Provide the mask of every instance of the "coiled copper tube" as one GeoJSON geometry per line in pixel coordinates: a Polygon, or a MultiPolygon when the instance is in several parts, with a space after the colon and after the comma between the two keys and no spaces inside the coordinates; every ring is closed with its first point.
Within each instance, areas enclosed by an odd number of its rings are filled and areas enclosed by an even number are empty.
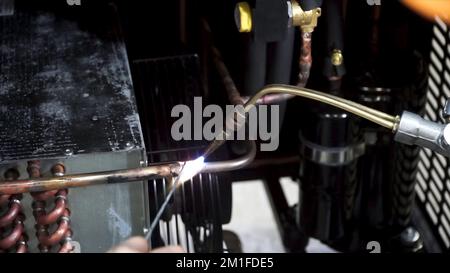
{"type": "Polygon", "coordinates": [[[25,236],[21,236],[16,244],[17,248],[16,249],[16,253],[24,253],[28,252],[27,240],[25,236]]]}
{"type": "MultiPolygon", "coordinates": [[[[40,192],[33,192],[32,195],[34,200],[33,205],[33,211],[36,222],[36,233],[39,243],[39,248],[41,252],[49,252],[51,248],[61,242],[61,246],[58,251],[64,253],[71,252],[73,248],[71,241],[72,232],[70,228],[70,212],[67,207],[67,198],[68,192],[67,188],[62,190],[56,190],[40,192]],[[46,212],[46,207],[47,201],[51,200],[54,199],[55,205],[51,211],[46,212]],[[59,225],[53,233],[49,234],[49,228],[55,224],[59,225]]],[[[30,161],[28,164],[28,172],[31,178],[38,178],[41,176],[40,171],[40,165],[39,161],[30,161]]],[[[56,164],[52,169],[53,176],[62,176],[66,170],[62,164],[56,164]]]]}
{"type": "Polygon", "coordinates": [[[58,191],[56,196],[54,209],[47,213],[46,214],[45,207],[45,202],[43,201],[39,201],[35,202],[35,207],[36,215],[35,213],[36,220],[38,225],[50,225],[57,222],[58,220],[63,214],[66,208],[66,202],[67,190],[60,190],[62,191],[58,191]]]}
{"type": "Polygon", "coordinates": [[[0,195],[0,207],[3,206],[9,202],[10,195],[0,195]]]}
{"type": "Polygon", "coordinates": [[[46,247],[50,247],[59,243],[65,238],[67,233],[70,232],[70,213],[68,209],[66,209],[58,221],[58,227],[53,233],[49,234],[48,229],[41,229],[37,231],[37,233],[38,239],[41,245],[46,247]]]}
{"type": "MultiPolygon", "coordinates": [[[[23,221],[25,220],[25,216],[23,215],[21,202],[22,196],[21,194],[16,194],[12,195],[0,195],[0,207],[7,205],[8,207],[3,215],[0,216],[0,252],[9,252],[11,251],[19,253],[24,253],[28,251],[27,241],[27,237],[25,233],[23,221]]],[[[16,169],[11,169],[5,172],[5,179],[10,181],[16,179],[20,176],[16,169]]]]}
{"type": "Polygon", "coordinates": [[[31,194],[34,200],[39,201],[45,201],[53,197],[57,194],[58,190],[51,190],[53,191],[36,192],[32,192],[31,194]]]}
{"type": "Polygon", "coordinates": [[[21,204],[20,200],[13,198],[12,197],[10,202],[9,209],[4,215],[0,217],[0,228],[6,227],[7,226],[13,223],[14,221],[18,216],[21,211],[21,204]]]}
{"type": "Polygon", "coordinates": [[[73,251],[74,247],[71,242],[72,240],[72,231],[69,229],[64,236],[63,240],[61,244],[61,246],[58,252],[61,253],[69,253],[73,251]]]}
{"type": "Polygon", "coordinates": [[[9,234],[0,240],[0,249],[5,250],[11,249],[22,237],[22,233],[24,232],[24,226],[22,221],[18,219],[15,223],[14,227],[9,234]]]}

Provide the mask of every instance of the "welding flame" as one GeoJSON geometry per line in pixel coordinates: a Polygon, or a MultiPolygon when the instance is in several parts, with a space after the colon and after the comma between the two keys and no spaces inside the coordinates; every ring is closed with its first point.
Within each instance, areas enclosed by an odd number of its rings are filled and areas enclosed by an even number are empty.
{"type": "Polygon", "coordinates": [[[205,158],[202,156],[194,160],[188,161],[187,160],[183,168],[179,174],[179,183],[183,183],[191,179],[196,175],[201,172],[205,164],[205,162],[204,164],[205,158]]]}

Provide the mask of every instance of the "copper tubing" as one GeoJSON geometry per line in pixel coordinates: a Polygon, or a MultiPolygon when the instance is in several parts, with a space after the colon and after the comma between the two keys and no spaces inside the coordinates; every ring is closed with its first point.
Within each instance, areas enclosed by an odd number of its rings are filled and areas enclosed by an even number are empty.
{"type": "Polygon", "coordinates": [[[71,242],[72,241],[71,236],[72,238],[72,231],[69,229],[64,236],[63,241],[62,239],[61,245],[58,251],[58,253],[71,253],[74,249],[74,247],[71,242]]]}
{"type": "Polygon", "coordinates": [[[221,78],[228,95],[228,100],[234,105],[241,105],[245,102],[237,88],[227,68],[222,59],[221,55],[219,51],[216,47],[212,46],[211,49],[214,64],[221,78]]]}
{"type": "Polygon", "coordinates": [[[244,155],[236,159],[226,161],[212,162],[207,162],[201,172],[204,173],[210,173],[230,171],[240,169],[244,167],[249,165],[254,159],[256,155],[257,151],[256,143],[253,141],[248,141],[249,151],[244,155]]]}
{"type": "Polygon", "coordinates": [[[0,240],[0,249],[3,250],[7,250],[13,248],[20,239],[23,235],[22,235],[24,231],[24,226],[22,222],[23,221],[17,220],[11,232],[6,236],[0,240]]]}
{"type": "Polygon", "coordinates": [[[70,214],[69,210],[66,209],[63,214],[58,224],[57,228],[52,234],[48,234],[48,230],[41,229],[37,231],[38,239],[41,245],[47,247],[55,245],[59,243],[65,237],[66,233],[70,230],[69,219],[70,214]]]}
{"type": "MultiPolygon", "coordinates": [[[[211,50],[213,61],[217,71],[219,74],[224,85],[230,103],[234,105],[241,105],[249,101],[251,97],[241,95],[234,82],[223,60],[219,51],[215,46],[211,46],[211,50]]],[[[300,52],[299,65],[299,70],[297,86],[301,87],[305,87],[308,81],[312,64],[312,56],[311,51],[312,39],[311,41],[312,33],[306,32],[302,34],[302,44],[300,52]]],[[[288,100],[295,96],[291,94],[268,94],[259,98],[254,104],[273,104],[288,100]]]]}
{"type": "MultiPolygon", "coordinates": [[[[34,200],[32,204],[33,208],[33,214],[36,220],[41,216],[45,215],[46,200],[52,198],[57,191],[48,191],[46,192],[35,192],[31,194],[34,200]]],[[[27,171],[30,178],[41,178],[40,161],[29,161],[28,164],[27,171]]],[[[48,234],[48,227],[38,222],[35,226],[37,231],[36,236],[39,233],[43,233],[48,234]]],[[[49,248],[50,247],[43,245],[40,241],[39,248],[41,252],[48,252],[49,248]]]]}
{"type": "MultiPolygon", "coordinates": [[[[234,105],[241,105],[247,102],[251,97],[242,96],[236,86],[222,58],[220,51],[213,45],[211,45],[211,53],[213,62],[225,88],[230,102],[234,105]]],[[[299,62],[299,70],[297,86],[301,87],[305,87],[308,81],[312,64],[312,32],[302,32],[301,39],[301,44],[299,62]]],[[[262,97],[254,103],[259,104],[274,104],[291,99],[295,95],[287,94],[269,94],[262,97]]],[[[209,33],[211,32],[209,25],[205,20],[202,20],[204,29],[209,33]]]]}
{"type": "MultiPolygon", "coordinates": [[[[22,195],[20,194],[15,194],[9,195],[0,195],[0,207],[8,203],[8,207],[6,211],[0,218],[0,238],[2,238],[0,241],[0,251],[4,252],[13,251],[13,247],[16,246],[14,251],[20,253],[27,252],[28,250],[24,228],[23,222],[25,218],[22,212],[22,207],[21,203],[22,195]],[[9,234],[5,234],[7,229],[11,230],[9,234]]],[[[13,180],[19,178],[19,173],[14,169],[9,169],[5,174],[6,180],[13,180]]],[[[0,184],[4,182],[2,181],[0,184]]]]}
{"type": "MultiPolygon", "coordinates": [[[[49,252],[53,246],[63,241],[63,246],[58,251],[68,252],[72,251],[71,239],[70,239],[72,232],[70,229],[69,220],[70,213],[67,207],[67,203],[66,199],[68,194],[68,189],[56,190],[43,192],[39,192],[32,194],[34,199],[33,206],[34,215],[36,220],[36,226],[40,252],[49,252]],[[50,212],[46,213],[46,201],[51,199],[55,199],[55,206],[50,212]],[[55,232],[49,235],[49,229],[53,224],[57,224],[58,226],[55,232]]],[[[27,170],[31,179],[40,178],[40,161],[29,161],[27,170]]],[[[52,174],[59,177],[64,175],[65,167],[61,164],[56,164],[52,169],[52,174]]]]}
{"type": "MultiPolygon", "coordinates": [[[[36,160],[34,161],[29,161],[28,164],[27,171],[29,175],[30,178],[39,178],[41,177],[40,166],[40,162],[36,160]]],[[[49,199],[54,196],[57,192],[57,190],[52,190],[54,191],[33,192],[31,194],[34,200],[39,201],[45,201],[49,199]]],[[[59,165],[61,164],[56,164],[59,165]]]]}
{"type": "Polygon", "coordinates": [[[65,244],[64,242],[58,251],[58,253],[68,253],[72,252],[74,247],[73,246],[70,242],[65,242],[65,244]]]}
{"type": "MultiPolygon", "coordinates": [[[[74,247],[71,242],[72,242],[72,231],[70,227],[70,211],[67,209],[66,208],[67,216],[63,215],[63,219],[62,217],[60,221],[67,221],[67,225],[69,226],[68,230],[64,233],[62,240],[60,242],[61,245],[58,251],[58,253],[69,253],[73,251],[74,247]]],[[[59,225],[61,224],[59,223],[58,223],[59,225]]]]}
{"type": "Polygon", "coordinates": [[[5,205],[10,202],[9,201],[10,196],[8,195],[0,195],[0,207],[5,205]]]}
{"type": "Polygon", "coordinates": [[[31,194],[34,200],[39,201],[45,201],[55,196],[58,191],[59,190],[51,190],[53,191],[37,192],[32,192],[31,194]]]}
{"type": "Polygon", "coordinates": [[[7,212],[1,217],[0,218],[0,228],[2,228],[12,224],[14,221],[19,215],[21,211],[22,207],[19,199],[11,199],[9,208],[7,212]]]}
{"type": "Polygon", "coordinates": [[[19,240],[16,245],[16,253],[26,253],[28,252],[28,248],[25,236],[21,236],[19,240]]]}
{"type": "MultiPolygon", "coordinates": [[[[59,215],[59,209],[64,207],[65,208],[63,212],[58,221],[58,225],[61,225],[60,221],[66,221],[68,226],[68,230],[64,233],[63,238],[60,242],[61,246],[58,251],[58,253],[68,253],[72,252],[74,248],[71,242],[72,240],[72,231],[70,227],[70,211],[67,207],[67,203],[68,189],[63,189],[65,190],[58,191],[55,197],[55,207],[53,211],[48,215],[59,215]]],[[[53,175],[57,176],[61,176],[65,175],[65,169],[64,165],[60,164],[53,165],[52,171],[53,175]]]]}
{"type": "MultiPolygon", "coordinates": [[[[298,80],[296,85],[299,87],[305,87],[308,81],[310,76],[310,72],[312,64],[312,32],[303,32],[301,38],[301,45],[299,61],[299,69],[298,80]]],[[[288,100],[296,96],[295,95],[289,94],[267,94],[259,98],[259,99],[254,103],[258,105],[263,104],[273,104],[288,100]]],[[[247,103],[250,99],[250,97],[243,97],[244,102],[247,103]]]]}
{"type": "Polygon", "coordinates": [[[302,35],[302,44],[300,52],[299,67],[299,72],[297,86],[301,87],[305,87],[309,78],[311,68],[312,64],[312,56],[311,52],[312,40],[312,33],[308,32],[303,32],[302,35]]]}
{"type": "MultiPolygon", "coordinates": [[[[30,178],[41,178],[40,161],[36,160],[33,161],[29,161],[28,164],[27,171],[29,175],[30,178]]],[[[37,201],[45,201],[51,198],[56,195],[57,191],[58,190],[54,190],[52,191],[32,192],[31,194],[34,200],[37,201]]],[[[60,164],[56,164],[57,166],[62,165],[60,164]]]]}
{"type": "Polygon", "coordinates": [[[54,190],[59,190],[68,188],[89,186],[103,184],[110,184],[130,182],[155,179],[173,176],[176,176],[180,170],[181,164],[180,162],[163,164],[140,168],[120,170],[73,175],[69,175],[60,177],[42,178],[32,178],[25,180],[6,181],[0,184],[0,194],[13,194],[29,192],[38,192],[54,190]]]}
{"type": "MultiPolygon", "coordinates": [[[[0,194],[16,194],[20,193],[31,192],[33,196],[39,196],[36,200],[43,201],[51,197],[51,193],[44,193],[44,191],[53,191],[77,187],[83,187],[95,185],[133,182],[145,180],[150,180],[178,176],[179,171],[181,170],[182,162],[175,162],[156,165],[140,168],[91,173],[78,174],[59,177],[43,178],[31,178],[24,180],[6,181],[0,184],[0,194]]],[[[243,158],[224,162],[219,169],[217,166],[218,162],[207,163],[204,172],[216,172],[234,170],[241,168],[247,164],[247,160],[243,160],[243,158]],[[227,164],[232,164],[232,167],[226,167],[227,164]]],[[[251,153],[244,156],[248,158],[251,153]]]]}
{"type": "Polygon", "coordinates": [[[35,208],[36,212],[36,216],[35,214],[36,220],[38,225],[49,225],[55,223],[63,214],[66,208],[66,202],[67,190],[60,190],[62,191],[58,191],[55,201],[55,206],[52,210],[51,212],[47,213],[45,211],[45,203],[43,202],[36,202],[35,208]]]}

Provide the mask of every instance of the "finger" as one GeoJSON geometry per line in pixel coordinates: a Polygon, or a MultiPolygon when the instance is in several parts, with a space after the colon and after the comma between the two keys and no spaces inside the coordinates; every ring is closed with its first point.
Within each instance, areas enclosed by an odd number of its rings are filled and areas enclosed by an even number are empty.
{"type": "Polygon", "coordinates": [[[123,242],[119,245],[115,247],[108,251],[108,253],[146,253],[149,251],[148,244],[146,239],[142,237],[132,237],[127,240],[123,242]]]}
{"type": "Polygon", "coordinates": [[[107,253],[142,253],[140,252],[139,252],[134,249],[124,246],[118,246],[116,247],[115,247],[109,250],[107,253]]]}
{"type": "Polygon", "coordinates": [[[148,243],[146,239],[144,237],[136,236],[137,237],[132,237],[119,245],[122,246],[127,247],[136,251],[136,252],[140,252],[145,253],[149,251],[148,243]]]}
{"type": "Polygon", "coordinates": [[[150,251],[150,253],[185,253],[185,251],[182,247],[178,246],[166,246],[168,247],[164,247],[156,248],[150,251]]]}

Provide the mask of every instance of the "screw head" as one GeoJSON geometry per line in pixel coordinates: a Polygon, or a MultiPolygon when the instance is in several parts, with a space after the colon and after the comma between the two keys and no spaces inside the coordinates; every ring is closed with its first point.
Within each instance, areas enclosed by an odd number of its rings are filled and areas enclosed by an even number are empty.
{"type": "Polygon", "coordinates": [[[125,147],[123,147],[127,150],[130,150],[134,148],[134,144],[130,142],[126,142],[125,145],[125,147]]]}

